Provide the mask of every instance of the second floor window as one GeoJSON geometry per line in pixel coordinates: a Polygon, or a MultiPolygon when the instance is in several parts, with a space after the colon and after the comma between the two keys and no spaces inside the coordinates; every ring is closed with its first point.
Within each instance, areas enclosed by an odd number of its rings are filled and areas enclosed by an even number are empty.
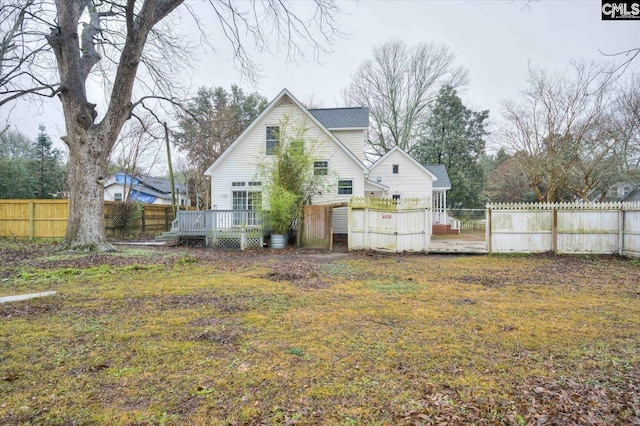
{"type": "Polygon", "coordinates": [[[349,195],[353,194],[353,181],[351,180],[338,180],[338,194],[349,195]]]}
{"type": "Polygon", "coordinates": [[[398,174],[399,172],[399,165],[397,164],[393,164],[392,167],[392,173],[394,174],[398,174]]]}
{"type": "Polygon", "coordinates": [[[304,154],[304,141],[300,140],[294,140],[290,142],[290,148],[293,154],[296,155],[300,156],[304,154]]]}
{"type": "Polygon", "coordinates": [[[328,175],[328,162],[326,161],[315,161],[314,164],[314,175],[317,176],[324,176],[328,175]]]}
{"type": "Polygon", "coordinates": [[[279,126],[266,126],[266,155],[274,155],[277,153],[279,137],[279,126]]]}

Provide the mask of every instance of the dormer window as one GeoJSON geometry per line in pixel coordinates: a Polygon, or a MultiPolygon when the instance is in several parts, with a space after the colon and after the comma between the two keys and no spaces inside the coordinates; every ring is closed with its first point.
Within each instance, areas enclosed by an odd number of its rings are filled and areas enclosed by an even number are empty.
{"type": "Polygon", "coordinates": [[[279,143],[279,126],[266,126],[266,155],[276,155],[279,143]]]}

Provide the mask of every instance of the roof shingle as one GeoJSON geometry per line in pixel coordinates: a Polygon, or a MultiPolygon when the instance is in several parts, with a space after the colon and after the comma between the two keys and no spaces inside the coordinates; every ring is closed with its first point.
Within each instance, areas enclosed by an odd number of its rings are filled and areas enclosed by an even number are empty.
{"type": "Polygon", "coordinates": [[[445,164],[427,164],[423,166],[438,178],[433,183],[433,189],[450,189],[451,185],[446,168],[445,164]]]}
{"type": "Polygon", "coordinates": [[[368,128],[369,124],[369,109],[365,107],[356,107],[352,108],[338,108],[316,109],[309,109],[308,111],[324,126],[328,129],[349,128],[368,128]]]}

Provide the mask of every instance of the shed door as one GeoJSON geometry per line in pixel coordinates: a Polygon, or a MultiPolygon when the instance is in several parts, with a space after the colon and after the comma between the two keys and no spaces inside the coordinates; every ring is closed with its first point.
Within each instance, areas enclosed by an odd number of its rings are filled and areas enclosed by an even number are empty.
{"type": "Polygon", "coordinates": [[[304,206],[304,226],[302,246],[306,248],[317,249],[326,249],[331,250],[332,246],[332,236],[331,217],[332,208],[327,206],[304,206]]]}

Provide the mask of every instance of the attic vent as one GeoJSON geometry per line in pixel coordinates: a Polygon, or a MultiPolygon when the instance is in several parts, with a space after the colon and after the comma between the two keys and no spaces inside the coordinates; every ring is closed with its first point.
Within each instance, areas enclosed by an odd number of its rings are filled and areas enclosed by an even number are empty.
{"type": "Polygon", "coordinates": [[[292,105],[293,103],[289,97],[288,96],[284,96],[278,104],[279,106],[292,105]]]}

